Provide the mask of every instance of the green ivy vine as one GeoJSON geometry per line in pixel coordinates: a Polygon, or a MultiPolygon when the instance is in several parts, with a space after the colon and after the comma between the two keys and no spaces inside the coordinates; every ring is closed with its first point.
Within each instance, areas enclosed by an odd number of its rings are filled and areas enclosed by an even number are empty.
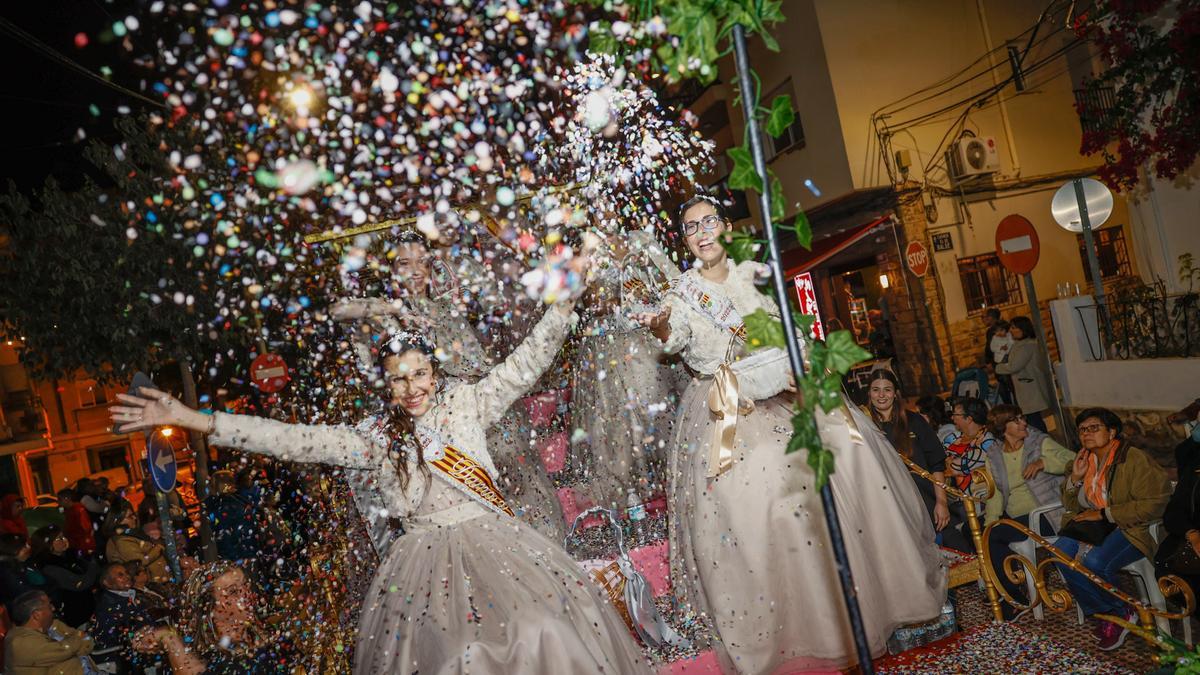
{"type": "MultiPolygon", "coordinates": [[[[618,21],[598,20],[589,25],[589,50],[623,56],[665,76],[670,83],[693,77],[706,85],[718,75],[717,60],[731,53],[733,28],[741,24],[748,35],[757,35],[770,51],[779,51],[779,44],[769,31],[784,20],[781,0],[575,0],[619,17],[618,21]]],[[[872,356],[857,345],[849,332],[844,330],[830,334],[825,341],[811,340],[808,350],[809,366],[806,375],[797,384],[799,393],[792,418],[793,433],[785,452],[808,448],[807,462],[815,472],[817,489],[824,487],[834,470],[834,454],[824,447],[816,425],[816,406],[828,413],[841,405],[842,378],[853,366],[872,356]]],[[[784,223],[788,204],[779,178],[768,166],[765,177],[756,172],[749,147],[750,124],[746,125],[742,144],[726,151],[733,164],[727,186],[733,190],[770,191],[771,207],[767,227],[792,230],[801,246],[811,250],[812,229],[804,210],[796,202],[797,214],[790,223],[784,223]]],[[[770,136],[778,138],[795,122],[796,114],[788,95],[777,96],[766,106],[760,105],[761,81],[752,71],[754,99],[747,107],[770,136]]],[[[749,348],[787,347],[781,321],[760,310],[744,318],[749,348]]],[[[763,241],[744,231],[729,232],[723,244],[732,260],[740,262],[765,255],[763,241]]],[[[800,336],[809,336],[814,318],[797,314],[793,317],[800,336]]]]}

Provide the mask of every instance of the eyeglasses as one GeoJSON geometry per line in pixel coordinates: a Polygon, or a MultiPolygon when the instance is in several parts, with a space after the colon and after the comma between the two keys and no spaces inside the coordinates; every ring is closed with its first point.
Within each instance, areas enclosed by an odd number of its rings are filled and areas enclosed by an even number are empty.
{"type": "Polygon", "coordinates": [[[1076,428],[1079,434],[1089,434],[1098,433],[1102,429],[1106,428],[1104,424],[1098,423],[1094,424],[1088,425],[1082,425],[1076,428]]]}
{"type": "Polygon", "coordinates": [[[714,214],[709,214],[697,220],[687,221],[682,224],[682,228],[685,236],[694,236],[702,226],[704,232],[711,232],[717,229],[719,226],[724,224],[724,220],[721,216],[714,214]]]}

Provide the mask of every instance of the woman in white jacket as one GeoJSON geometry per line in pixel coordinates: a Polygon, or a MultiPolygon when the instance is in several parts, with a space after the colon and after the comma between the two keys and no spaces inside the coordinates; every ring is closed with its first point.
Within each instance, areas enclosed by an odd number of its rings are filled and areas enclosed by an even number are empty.
{"type": "Polygon", "coordinates": [[[447,387],[432,357],[433,347],[414,335],[393,343],[393,353],[382,359],[392,402],[387,413],[366,420],[356,428],[290,424],[255,417],[220,413],[208,416],[188,408],[164,392],[142,389],[142,396],[120,396],[123,405],[112,407],[113,421],[127,431],[169,424],[208,433],[212,443],[274,456],[288,461],[315,462],[368,472],[387,502],[388,513],[378,515],[403,519],[408,533],[392,544],[376,573],[363,606],[355,654],[355,673],[647,673],[641,653],[615,609],[563,549],[518,520],[495,487],[496,473],[484,433],[547,369],[575,320],[569,304],[551,308],[515,352],[478,382],[447,387]]]}
{"type": "MultiPolygon", "coordinates": [[[[679,353],[697,376],[682,397],[670,462],[669,510],[672,583],[678,600],[712,617],[722,643],[725,672],[762,673],[841,668],[854,662],[854,647],[813,474],[803,452],[784,454],[791,432],[791,399],[787,392],[790,369],[783,353],[758,353],[738,362],[744,350],[739,333],[743,318],[759,308],[778,318],[777,304],[755,288],[755,276],[766,272],[761,263],[729,261],[719,239],[729,226],[715,201],[699,196],[682,205],[679,220],[686,243],[700,263],[682,274],[660,314],[638,316],[663,341],[665,352],[679,353]],[[731,363],[738,391],[722,390],[722,365],[731,363]],[[741,407],[732,439],[717,434],[733,416],[729,404],[741,407]],[[714,409],[723,409],[724,420],[717,420],[714,409]]],[[[896,626],[937,616],[945,599],[946,573],[924,505],[908,473],[879,430],[861,413],[843,408],[817,418],[822,440],[836,455],[836,470],[831,480],[871,650],[877,655],[896,626]]]]}

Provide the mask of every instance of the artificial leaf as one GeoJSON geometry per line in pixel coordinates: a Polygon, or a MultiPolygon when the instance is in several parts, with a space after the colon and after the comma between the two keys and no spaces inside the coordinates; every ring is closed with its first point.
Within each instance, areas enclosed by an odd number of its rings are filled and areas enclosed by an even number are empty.
{"type": "Polygon", "coordinates": [[[855,365],[871,358],[871,354],[856,343],[851,333],[847,329],[834,332],[827,336],[825,343],[826,361],[825,365],[831,371],[843,376],[855,365]]]}
{"type": "Polygon", "coordinates": [[[764,309],[760,308],[744,317],[744,323],[746,330],[746,344],[751,350],[771,347],[786,348],[786,341],[782,323],[776,318],[769,315],[764,309]]]}
{"type": "Polygon", "coordinates": [[[793,224],[793,229],[797,238],[798,243],[807,250],[811,250],[811,247],[813,235],[811,225],[804,210],[801,208],[793,224]]]}
{"type": "Polygon", "coordinates": [[[793,322],[797,327],[799,336],[804,337],[810,336],[814,325],[817,319],[815,316],[799,313],[801,312],[793,312],[793,322]]]}
{"type": "Polygon", "coordinates": [[[783,219],[786,205],[781,180],[768,169],[770,176],[770,184],[771,188],[770,193],[771,202],[770,207],[772,224],[783,219]]]}
{"type": "Polygon", "coordinates": [[[793,432],[793,437],[785,450],[789,453],[807,447],[810,451],[823,448],[816,425],[815,418],[811,412],[805,408],[799,406],[791,419],[793,432]]]}
{"type": "Polygon", "coordinates": [[[835,470],[833,453],[823,448],[810,448],[808,453],[807,462],[814,471],[815,475],[815,485],[818,490],[823,489],[828,482],[830,476],[835,470]]]}
{"type": "Polygon", "coordinates": [[[734,230],[724,234],[719,241],[731,259],[737,264],[754,258],[757,240],[746,232],[734,230]]]}
{"type": "Polygon", "coordinates": [[[795,113],[793,109],[790,96],[782,94],[775,97],[772,101],[766,123],[766,132],[777,139],[795,122],[795,113]]]}
{"type": "Polygon", "coordinates": [[[756,172],[749,150],[742,145],[728,149],[727,154],[734,163],[728,179],[728,187],[732,190],[740,190],[753,189],[760,193],[763,189],[762,177],[756,172]]]}

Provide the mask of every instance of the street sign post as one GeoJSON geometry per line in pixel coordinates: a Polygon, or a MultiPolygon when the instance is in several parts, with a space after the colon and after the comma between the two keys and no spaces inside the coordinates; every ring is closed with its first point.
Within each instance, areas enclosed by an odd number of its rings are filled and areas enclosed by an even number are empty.
{"type": "Polygon", "coordinates": [[[905,252],[905,258],[910,271],[919,278],[923,278],[928,272],[930,264],[930,257],[927,249],[921,241],[912,241],[907,246],[905,252]]]}
{"type": "MultiPolygon", "coordinates": [[[[1106,339],[1111,339],[1112,333],[1111,319],[1107,310],[1105,293],[1093,236],[1093,230],[1103,225],[1111,215],[1113,208],[1112,192],[1102,182],[1089,178],[1077,178],[1060,187],[1051,200],[1051,214],[1061,227],[1069,231],[1082,233],[1089,271],[1093,286],[1093,292],[1100,320],[1104,326],[1106,339]]],[[[1101,350],[1100,359],[1106,359],[1107,348],[1101,350]]]]}
{"type": "Polygon", "coordinates": [[[289,380],[289,372],[287,364],[282,357],[274,353],[262,353],[251,363],[250,374],[253,383],[264,393],[274,393],[283,389],[289,380]]]}
{"type": "MultiPolygon", "coordinates": [[[[158,510],[163,542],[168,561],[174,577],[182,583],[183,578],[171,520],[169,506],[166,499],[166,493],[174,489],[177,481],[177,463],[173,447],[170,442],[170,437],[176,432],[169,426],[145,431],[146,457],[146,464],[154,492],[153,496],[158,510]]],[[[158,388],[146,374],[139,371],[134,375],[129,391],[130,395],[140,395],[141,388],[158,388]]]]}
{"type": "Polygon", "coordinates": [[[1032,320],[1048,371],[1052,390],[1050,394],[1054,402],[1054,412],[1057,425],[1067,442],[1071,439],[1071,431],[1066,425],[1057,386],[1054,365],[1050,358],[1035,287],[1031,274],[1040,259],[1040,242],[1036,229],[1028,219],[1015,213],[1002,219],[997,228],[995,236],[996,253],[1002,265],[1011,272],[1023,276],[1032,320]]]}

